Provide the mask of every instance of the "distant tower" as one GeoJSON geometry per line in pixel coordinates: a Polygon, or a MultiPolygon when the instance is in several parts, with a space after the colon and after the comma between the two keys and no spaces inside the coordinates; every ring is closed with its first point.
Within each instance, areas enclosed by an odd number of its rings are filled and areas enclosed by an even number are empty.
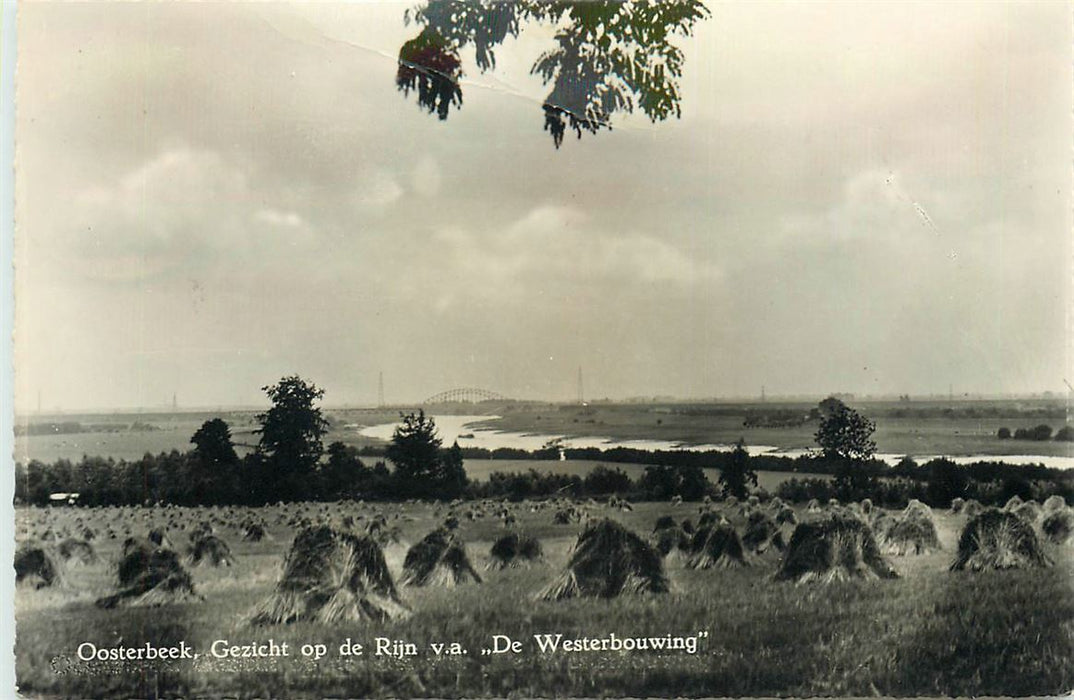
{"type": "Polygon", "coordinates": [[[766,401],[766,392],[765,387],[766,386],[762,385],[761,392],[761,401],[764,402],[766,401]]]}
{"type": "Polygon", "coordinates": [[[177,395],[174,391],[173,393],[172,402],[172,408],[173,412],[177,410],[178,406],[177,401],[177,395]]]}
{"type": "Polygon", "coordinates": [[[383,372],[380,370],[378,381],[378,407],[382,407],[385,405],[384,392],[383,372]]]}
{"type": "Polygon", "coordinates": [[[583,378],[582,373],[582,369],[579,365],[577,379],[577,400],[579,405],[585,404],[584,403],[583,378]]]}

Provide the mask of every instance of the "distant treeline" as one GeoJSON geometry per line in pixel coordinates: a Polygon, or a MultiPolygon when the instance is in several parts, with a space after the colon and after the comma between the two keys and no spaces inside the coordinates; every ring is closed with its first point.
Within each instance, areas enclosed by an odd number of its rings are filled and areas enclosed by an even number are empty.
{"type": "Polygon", "coordinates": [[[871,478],[851,493],[838,489],[834,481],[820,478],[793,478],[781,483],[775,494],[785,500],[799,503],[814,499],[825,502],[833,497],[843,501],[868,498],[877,505],[902,508],[912,499],[917,499],[933,507],[948,508],[954,498],[975,499],[986,505],[1001,505],[1015,495],[1025,500],[1043,500],[1052,495],[1059,495],[1069,503],[1074,503],[1074,472],[1035,465],[1022,466],[992,461],[983,461],[962,465],[945,458],[937,458],[919,465],[913,459],[905,458],[893,468],[875,461],[868,464],[871,478]]]}
{"type": "MultiPolygon", "coordinates": [[[[873,418],[956,419],[1004,418],[1019,419],[1043,419],[1062,420],[1066,418],[1066,406],[1060,402],[1029,406],[1016,403],[982,401],[970,404],[950,405],[925,401],[918,402],[910,400],[886,405],[875,403],[863,405],[863,412],[873,418]]],[[[751,408],[733,404],[719,405],[673,405],[665,408],[664,412],[687,416],[724,417],[737,417],[750,412],[774,414],[778,412],[797,413],[810,413],[810,407],[803,405],[772,402],[770,406],[763,408],[755,404],[751,408]]]]}
{"type": "MultiPolygon", "coordinates": [[[[997,432],[997,438],[1002,439],[1008,439],[1038,441],[1047,441],[1053,439],[1051,425],[1041,424],[1031,428],[1019,428],[1012,432],[1008,427],[1001,427],[997,432]]],[[[1065,425],[1054,433],[1054,440],[1064,442],[1074,442],[1074,427],[1065,425]]]]}
{"type": "Polygon", "coordinates": [[[787,409],[767,411],[753,410],[747,410],[743,423],[743,427],[752,428],[756,427],[771,428],[797,427],[820,418],[818,409],[813,408],[807,411],[787,409]]]}
{"type": "Polygon", "coordinates": [[[1012,406],[986,403],[982,405],[958,406],[953,407],[908,405],[904,406],[882,408],[870,407],[868,412],[870,416],[885,418],[917,418],[922,419],[945,418],[949,419],[964,418],[974,419],[985,418],[1050,419],[1065,419],[1067,410],[1061,404],[1028,407],[1022,406],[1012,406]]]}
{"type": "Polygon", "coordinates": [[[62,422],[28,423],[14,425],[14,432],[15,436],[31,435],[45,435],[95,433],[147,432],[161,430],[157,426],[140,421],[136,421],[129,424],[115,423],[97,423],[85,424],[74,421],[66,421],[62,422]]]}
{"type": "MultiPolygon", "coordinates": [[[[354,448],[336,442],[328,447],[327,456],[300,490],[293,486],[286,494],[268,485],[274,483],[268,472],[270,466],[253,454],[228,465],[214,464],[210,473],[196,452],[147,454],[135,462],[87,456],[78,462],[62,459],[49,464],[34,460],[25,466],[16,464],[15,501],[46,506],[52,493],[78,493],[78,506],[172,504],[183,505],[258,505],[279,501],[361,499],[379,501],[395,501],[438,495],[416,492],[414,485],[382,461],[366,467],[354,448]]],[[[617,494],[647,500],[665,500],[679,495],[685,500],[697,500],[718,494],[701,467],[692,465],[652,465],[635,481],[620,469],[600,465],[584,476],[544,473],[532,469],[522,474],[494,472],[486,482],[465,481],[455,492],[441,494],[446,498],[506,498],[514,500],[552,496],[590,497],[617,494]]],[[[444,460],[458,459],[449,448],[443,451],[444,460]]]]}
{"type": "MultiPolygon", "coordinates": [[[[383,460],[367,467],[357,449],[338,443],[331,444],[312,476],[285,493],[273,488],[269,465],[255,453],[230,463],[206,465],[196,451],[148,454],[136,462],[85,456],[79,463],[61,459],[48,465],[37,460],[16,467],[16,502],[47,505],[51,493],[79,493],[79,505],[129,505],[163,503],[186,505],[262,504],[279,501],[356,499],[394,501],[439,495],[419,492],[383,460]]],[[[718,471],[731,465],[732,452],[647,451],[627,448],[565,450],[566,458],[603,462],[584,476],[543,472],[533,469],[519,473],[493,472],[486,481],[460,483],[458,489],[442,497],[526,499],[565,496],[579,498],[615,495],[636,500],[667,500],[677,496],[688,501],[721,496],[715,482],[718,471]],[[639,478],[632,479],[614,463],[648,464],[639,478]]],[[[763,499],[775,494],[787,501],[872,499],[878,505],[902,507],[913,497],[935,507],[948,507],[952,498],[974,498],[986,504],[999,504],[1016,495],[1040,500],[1055,493],[1074,503],[1074,473],[1038,465],[1019,466],[989,460],[961,466],[946,459],[935,459],[920,465],[908,458],[893,467],[875,459],[860,466],[870,476],[856,492],[841,491],[831,479],[805,477],[786,480],[771,495],[761,488],[753,491],[763,499]]],[[[750,470],[831,475],[839,466],[821,458],[760,455],[748,457],[750,470]]],[[[509,459],[558,459],[558,450],[510,451],[509,459]]],[[[502,452],[471,448],[458,451],[473,460],[502,452]]],[[[455,461],[461,456],[451,448],[442,451],[444,460],[455,461]]]]}
{"type": "MultiPolygon", "coordinates": [[[[614,463],[677,466],[695,466],[720,470],[733,459],[733,452],[720,450],[650,450],[622,447],[603,448],[589,447],[585,448],[563,448],[562,453],[564,459],[614,463]]],[[[1030,479],[1074,479],[1074,472],[1050,467],[1040,464],[1018,465],[1007,464],[998,459],[980,461],[964,467],[971,470],[975,478],[987,480],[992,479],[1019,476],[1030,479]]],[[[756,471],[793,472],[833,475],[837,473],[839,465],[818,455],[807,454],[794,457],[784,455],[758,454],[749,458],[752,469],[756,471]]],[[[461,456],[468,459],[513,460],[560,460],[560,448],[550,447],[531,451],[512,448],[499,448],[492,450],[474,447],[460,447],[461,456]]],[[[893,467],[878,458],[863,463],[862,468],[872,476],[907,476],[909,470],[919,469],[915,460],[908,457],[893,467]]],[[[357,451],[360,456],[383,456],[384,448],[377,446],[364,446],[357,451]]]]}
{"type": "Polygon", "coordinates": [[[63,459],[47,464],[33,459],[28,465],[16,464],[15,501],[45,505],[52,493],[78,493],[78,505],[133,505],[163,503],[182,505],[259,505],[276,501],[331,500],[367,493],[385,493],[396,489],[390,471],[382,461],[369,468],[361,462],[354,449],[334,442],[311,475],[301,480],[282,481],[271,463],[258,453],[209,463],[196,451],[149,454],[132,461],[85,456],[78,463],[63,459]]]}

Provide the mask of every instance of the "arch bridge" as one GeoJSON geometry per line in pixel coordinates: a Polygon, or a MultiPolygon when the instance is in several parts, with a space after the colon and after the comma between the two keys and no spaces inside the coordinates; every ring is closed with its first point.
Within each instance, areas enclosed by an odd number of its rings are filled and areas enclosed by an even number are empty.
{"type": "Polygon", "coordinates": [[[427,404],[454,403],[479,403],[485,401],[504,401],[510,399],[500,394],[484,389],[469,387],[461,387],[447,390],[426,398],[422,403],[427,404]]]}

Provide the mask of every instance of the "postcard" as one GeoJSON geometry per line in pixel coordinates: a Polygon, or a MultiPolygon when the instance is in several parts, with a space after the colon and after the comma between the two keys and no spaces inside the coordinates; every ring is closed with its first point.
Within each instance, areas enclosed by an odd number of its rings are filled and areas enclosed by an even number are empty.
{"type": "Polygon", "coordinates": [[[15,686],[27,698],[239,698],[1059,696],[1074,690],[1074,366],[1072,362],[1071,5],[1060,3],[427,0],[407,3],[18,3],[13,93],[13,334],[10,450],[15,686]]]}

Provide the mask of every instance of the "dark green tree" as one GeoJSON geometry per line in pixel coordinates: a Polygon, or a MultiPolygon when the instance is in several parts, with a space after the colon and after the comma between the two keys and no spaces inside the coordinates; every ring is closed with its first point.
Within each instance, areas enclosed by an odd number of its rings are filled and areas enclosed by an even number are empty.
{"type": "Polygon", "coordinates": [[[875,423],[847,406],[839,399],[830,396],[819,404],[821,419],[814,437],[820,449],[822,458],[835,465],[835,483],[837,490],[843,498],[857,498],[868,484],[870,478],[864,466],[872,457],[877,447],[871,436],[876,430],[875,423]]]}
{"type": "Polygon", "coordinates": [[[423,477],[427,477],[434,473],[442,442],[438,436],[434,420],[426,417],[422,409],[416,414],[400,414],[403,423],[394,429],[390,445],[384,455],[394,464],[397,477],[404,482],[412,482],[423,477]]]}
{"type": "Polygon", "coordinates": [[[610,468],[603,465],[596,465],[585,477],[583,482],[586,493],[590,495],[598,495],[628,492],[633,484],[627,474],[618,468],[610,468]]]}
{"type": "Polygon", "coordinates": [[[647,467],[638,481],[638,488],[646,498],[654,500],[667,500],[677,496],[687,501],[698,501],[708,494],[712,486],[701,467],[694,465],[656,465],[647,467]]]}
{"type": "Polygon", "coordinates": [[[1040,424],[1028,430],[1026,435],[1027,439],[1039,441],[1046,441],[1052,438],[1052,427],[1046,424],[1040,424]]]}
{"type": "Polygon", "coordinates": [[[969,478],[964,468],[948,459],[941,458],[930,461],[927,465],[928,469],[927,499],[930,505],[941,508],[949,508],[954,497],[965,497],[969,478]]]}
{"type": "Polygon", "coordinates": [[[394,431],[391,443],[386,451],[386,457],[394,463],[396,483],[402,495],[440,499],[457,497],[464,491],[468,482],[463,466],[462,452],[457,443],[447,450],[443,450],[434,421],[420,410],[417,414],[400,414],[403,422],[394,431]]]}
{"type": "Polygon", "coordinates": [[[360,460],[357,448],[338,441],[328,444],[327,459],[319,470],[319,497],[326,500],[337,500],[356,496],[358,491],[368,484],[373,474],[360,460]]]}
{"type": "Polygon", "coordinates": [[[309,489],[316,466],[323,452],[322,438],[330,425],[316,404],[323,396],[323,390],[295,375],[281,378],[277,384],[262,388],[273,404],[268,411],[257,416],[261,426],[256,432],[260,435],[258,450],[264,457],[265,473],[270,498],[289,500],[303,497],[309,489]]]}
{"type": "Polygon", "coordinates": [[[232,465],[238,462],[238,457],[235,451],[229,426],[225,421],[219,418],[214,418],[204,422],[200,428],[193,435],[190,442],[195,445],[194,454],[197,461],[203,468],[210,469],[224,465],[232,465]]]}
{"type": "Polygon", "coordinates": [[[417,92],[419,105],[443,119],[462,104],[462,51],[472,46],[478,70],[486,71],[496,66],[495,50],[509,36],[518,37],[524,24],[537,22],[553,30],[553,44],[536,59],[530,70],[551,88],[542,105],[546,128],[558,149],[568,128],[580,137],[583,131],[595,133],[602,128],[610,129],[613,115],[641,110],[653,123],[681,115],[679,83],[686,54],[672,42],[675,36],[690,36],[696,23],[712,14],[700,0],[657,2],[630,0],[589,0],[585,2],[536,0],[431,0],[404,15],[422,28],[416,37],[401,46],[396,84],[403,93],[417,92]]]}
{"type": "Polygon", "coordinates": [[[438,494],[439,498],[455,498],[463,495],[469,483],[464,466],[464,459],[461,449],[456,440],[450,448],[441,451],[436,479],[438,494]]]}
{"type": "Polygon", "coordinates": [[[722,468],[718,481],[723,491],[724,496],[733,496],[739,499],[745,499],[749,494],[750,486],[756,487],[758,482],[756,473],[751,468],[749,455],[745,447],[744,439],[740,438],[736,443],[728,463],[722,468]]]}
{"type": "Polygon", "coordinates": [[[193,504],[205,504],[225,502],[232,500],[231,494],[238,486],[238,469],[239,459],[235,451],[228,424],[219,417],[204,422],[191,438],[195,448],[191,454],[188,479],[185,485],[188,495],[185,500],[193,504]]]}

